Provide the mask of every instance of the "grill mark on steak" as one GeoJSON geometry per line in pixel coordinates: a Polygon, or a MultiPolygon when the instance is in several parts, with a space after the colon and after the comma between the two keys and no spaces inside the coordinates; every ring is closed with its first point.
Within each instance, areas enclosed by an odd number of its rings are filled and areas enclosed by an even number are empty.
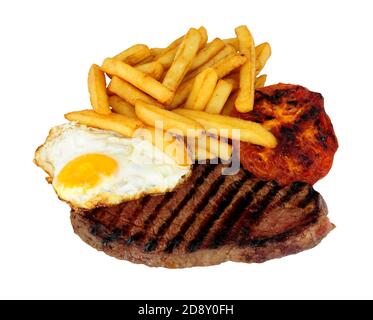
{"type": "Polygon", "coordinates": [[[230,231],[241,215],[243,215],[247,207],[250,205],[258,191],[265,186],[266,182],[261,180],[257,180],[254,184],[249,182],[244,185],[250,189],[242,195],[236,200],[233,208],[223,218],[217,230],[211,232],[213,237],[208,246],[209,248],[214,249],[219,247],[226,239],[230,231]]]}
{"type": "MultiPolygon", "coordinates": [[[[193,187],[191,191],[187,193],[186,197],[182,200],[176,208],[171,211],[171,214],[167,220],[163,223],[158,231],[157,235],[148,242],[145,246],[144,251],[147,252],[154,251],[157,245],[158,238],[162,237],[185,206],[194,196],[199,186],[204,183],[204,180],[209,177],[201,176],[196,182],[195,186],[193,187]]],[[[217,179],[210,185],[205,194],[199,193],[198,201],[195,201],[197,205],[193,208],[188,209],[192,214],[196,214],[206,206],[211,196],[217,192],[219,188],[223,183],[225,179],[225,175],[219,175],[217,179]]],[[[217,165],[213,171],[209,171],[211,175],[221,173],[222,166],[217,165]]]]}
{"type": "Polygon", "coordinates": [[[206,178],[209,174],[214,168],[214,166],[207,165],[205,166],[197,166],[193,171],[191,177],[179,187],[174,191],[161,196],[152,196],[152,205],[148,207],[146,211],[141,214],[135,223],[139,227],[134,227],[129,237],[126,242],[130,244],[134,242],[138,243],[140,246],[142,240],[146,241],[146,236],[151,235],[155,235],[152,228],[149,227],[153,226],[158,221],[161,215],[161,209],[163,213],[168,202],[173,203],[171,200],[174,195],[176,194],[178,198],[183,199],[190,190],[195,186],[195,182],[201,177],[206,178]],[[163,198],[167,195],[167,199],[163,198]]]}
{"type": "MultiPolygon", "coordinates": [[[[206,165],[204,173],[196,179],[194,184],[189,192],[187,192],[184,198],[178,203],[176,207],[172,207],[171,211],[167,219],[163,222],[155,236],[152,238],[145,244],[144,249],[145,252],[150,252],[155,250],[157,246],[158,242],[158,238],[162,237],[167,231],[170,227],[175,219],[191,199],[195,196],[196,192],[200,186],[204,183],[204,180],[208,179],[210,175],[219,174],[219,169],[220,171],[222,167],[210,165],[206,165]]],[[[224,176],[220,175],[218,179],[208,190],[205,196],[199,202],[197,206],[193,211],[198,211],[198,207],[204,207],[207,200],[211,197],[211,193],[216,192],[221,184],[219,179],[224,176]]]]}
{"type": "Polygon", "coordinates": [[[237,243],[240,247],[244,244],[243,242],[247,237],[249,235],[251,226],[255,224],[260,218],[264,213],[266,209],[270,204],[275,195],[281,190],[281,186],[275,181],[271,181],[267,184],[271,186],[269,190],[266,194],[253,208],[252,207],[248,215],[248,219],[244,223],[239,233],[237,243]]]}
{"type": "Polygon", "coordinates": [[[244,174],[239,180],[233,182],[232,188],[224,195],[218,200],[219,202],[215,212],[207,219],[203,223],[194,239],[191,240],[187,246],[187,251],[192,252],[196,251],[201,245],[204,239],[208,234],[211,228],[224,211],[229,205],[233,200],[237,193],[247,180],[249,175],[244,174]]]}

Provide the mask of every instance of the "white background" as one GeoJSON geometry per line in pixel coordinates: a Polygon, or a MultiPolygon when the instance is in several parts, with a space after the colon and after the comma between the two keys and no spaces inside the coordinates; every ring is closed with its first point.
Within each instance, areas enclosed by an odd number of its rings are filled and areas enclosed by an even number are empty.
{"type": "Polygon", "coordinates": [[[0,7],[1,109],[0,114],[1,160],[0,197],[0,298],[105,298],[140,299],[193,298],[200,299],[321,298],[373,298],[372,201],[372,119],[373,115],[372,82],[372,22],[370,1],[167,1],[2,1],[0,7]],[[234,26],[248,24],[257,42],[270,41],[274,53],[266,69],[270,83],[284,82],[301,84],[324,95],[327,110],[333,121],[340,145],[332,172],[315,186],[324,196],[329,206],[331,220],[338,226],[317,248],[297,255],[259,265],[228,263],[219,266],[181,270],[154,269],[113,259],[87,246],[73,233],[69,219],[69,208],[58,200],[52,189],[44,180],[44,173],[32,163],[34,149],[44,141],[50,127],[63,122],[63,113],[88,107],[89,101],[86,83],[87,72],[92,62],[99,63],[107,56],[111,56],[132,44],[142,42],[152,46],[164,46],[193,26],[206,25],[211,37],[234,37],[234,26]]]}

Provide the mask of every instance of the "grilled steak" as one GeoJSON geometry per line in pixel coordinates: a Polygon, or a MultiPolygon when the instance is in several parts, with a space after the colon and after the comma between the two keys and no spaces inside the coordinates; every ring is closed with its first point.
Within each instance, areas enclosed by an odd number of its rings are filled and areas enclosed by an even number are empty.
{"type": "Polygon", "coordinates": [[[321,196],[311,186],[301,182],[296,182],[284,187],[273,181],[262,181],[241,168],[237,175],[222,175],[223,164],[208,165],[196,165],[190,178],[172,192],[156,196],[148,196],[141,199],[106,208],[99,208],[86,212],[72,211],[71,219],[74,230],[86,243],[114,257],[157,267],[178,268],[214,265],[227,261],[246,262],[261,262],[299,252],[314,247],[335,227],[328,221],[326,205],[321,196]]]}
{"type": "Polygon", "coordinates": [[[240,113],[233,111],[232,116],[261,123],[269,129],[276,136],[278,143],[277,147],[273,149],[263,147],[247,143],[241,141],[241,161],[244,167],[258,177],[267,180],[275,180],[284,185],[297,181],[302,181],[313,184],[326,175],[332,166],[334,155],[338,147],[338,143],[330,120],[324,109],[322,94],[312,92],[301,86],[280,84],[259,89],[256,93],[254,111],[247,113],[240,113]]]}

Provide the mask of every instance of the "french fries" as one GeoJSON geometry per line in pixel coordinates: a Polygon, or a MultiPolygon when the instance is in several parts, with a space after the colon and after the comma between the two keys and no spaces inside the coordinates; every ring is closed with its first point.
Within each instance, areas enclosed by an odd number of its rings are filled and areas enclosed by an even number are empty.
{"type": "Polygon", "coordinates": [[[185,81],[189,80],[196,77],[198,74],[202,72],[208,68],[212,67],[222,60],[223,59],[229,56],[236,54],[236,53],[233,47],[229,46],[225,46],[223,49],[210,60],[198,68],[188,73],[184,80],[185,81]]]}
{"type": "Polygon", "coordinates": [[[248,112],[252,110],[254,105],[255,84],[256,74],[256,70],[255,65],[256,61],[255,50],[255,46],[253,38],[249,30],[246,26],[240,26],[235,29],[236,34],[239,42],[239,48],[241,53],[244,54],[247,59],[246,63],[241,67],[240,72],[240,86],[238,95],[236,101],[236,108],[239,112],[243,113],[248,112]]]}
{"type": "Polygon", "coordinates": [[[223,80],[219,80],[211,97],[206,107],[205,111],[209,113],[218,114],[220,114],[226,102],[232,91],[233,87],[233,86],[229,81],[223,80]]]}
{"type": "Polygon", "coordinates": [[[213,67],[217,74],[220,80],[221,77],[222,78],[241,66],[246,63],[247,59],[246,57],[239,55],[232,55],[234,56],[229,56],[225,58],[220,61],[215,65],[213,67]]]}
{"type": "Polygon", "coordinates": [[[126,116],[130,118],[137,118],[134,107],[126,101],[116,95],[113,95],[109,97],[109,103],[112,108],[112,110],[116,113],[126,116]]]}
{"type": "Polygon", "coordinates": [[[199,152],[204,150],[208,152],[207,158],[210,159],[218,157],[224,160],[228,160],[231,158],[233,149],[231,145],[224,141],[206,135],[202,135],[195,139],[188,138],[188,147],[190,144],[196,146],[199,152]]]}
{"type": "Polygon", "coordinates": [[[194,81],[196,79],[191,79],[181,84],[175,93],[174,97],[172,103],[171,101],[170,109],[172,109],[176,108],[184,103],[188,97],[193,87],[194,81]]]}
{"type": "Polygon", "coordinates": [[[276,147],[277,143],[276,139],[271,132],[264,128],[261,124],[236,118],[221,115],[211,114],[205,112],[185,109],[175,109],[174,112],[178,114],[191,119],[201,124],[207,132],[220,135],[224,132],[228,138],[235,140],[239,137],[235,134],[239,132],[241,141],[248,142],[270,148],[276,147]]]}
{"type": "Polygon", "coordinates": [[[235,108],[240,112],[247,112],[253,109],[255,89],[264,87],[267,75],[259,75],[271,55],[271,46],[265,42],[255,47],[253,38],[245,25],[235,29],[237,38],[225,39],[216,38],[208,43],[207,30],[203,27],[196,29],[192,28],[184,35],[175,40],[165,48],[150,48],[143,44],[137,44],[125,50],[112,58],[105,59],[101,67],[92,64],[88,78],[88,86],[93,110],[84,110],[65,114],[66,119],[101,129],[114,131],[128,137],[136,136],[138,132],[181,165],[191,164],[188,154],[183,140],[192,140],[192,144],[187,146],[192,150],[195,159],[204,160],[218,157],[228,161],[232,155],[232,147],[228,139],[239,140],[271,148],[276,146],[277,141],[267,127],[257,123],[229,116],[235,108]],[[111,80],[106,89],[105,73],[111,80]],[[165,144],[159,145],[158,137],[165,144]]]}
{"type": "Polygon", "coordinates": [[[123,79],[127,81],[139,89],[143,91],[157,100],[162,103],[170,103],[173,97],[173,93],[169,89],[153,78],[140,71],[133,67],[127,64],[115,59],[108,58],[103,61],[102,70],[111,75],[116,76],[123,79]]]}
{"type": "Polygon", "coordinates": [[[83,110],[65,114],[65,118],[70,121],[75,121],[81,124],[100,129],[113,131],[127,137],[132,137],[136,129],[138,129],[144,125],[138,120],[114,113],[107,115],[100,114],[92,110],[83,110]]]}
{"type": "Polygon", "coordinates": [[[209,61],[221,51],[225,46],[224,42],[221,39],[217,38],[210,43],[205,46],[196,56],[190,67],[189,72],[194,70],[198,68],[209,61]]]}
{"type": "Polygon", "coordinates": [[[172,64],[175,58],[176,53],[178,49],[177,47],[173,49],[159,56],[160,57],[156,60],[165,68],[163,69],[169,69],[172,64]]]}
{"type": "Polygon", "coordinates": [[[223,39],[223,42],[226,44],[231,46],[235,48],[236,51],[239,51],[239,44],[237,38],[230,38],[226,39],[223,39]]]}
{"type": "Polygon", "coordinates": [[[171,111],[165,110],[151,104],[146,103],[142,101],[138,100],[135,105],[135,109],[137,117],[144,123],[152,127],[157,127],[157,123],[158,124],[162,125],[164,130],[168,130],[175,134],[180,134],[184,136],[190,136],[195,137],[199,135],[203,132],[203,127],[197,122],[181,115],[175,113],[171,111]]]}
{"type": "Polygon", "coordinates": [[[163,74],[164,70],[164,69],[161,63],[157,61],[153,62],[150,62],[145,64],[137,65],[135,68],[140,71],[146,74],[147,74],[157,80],[160,80],[163,74]]]}
{"type": "Polygon", "coordinates": [[[163,81],[162,84],[171,91],[175,92],[178,87],[183,79],[191,64],[198,51],[201,41],[202,41],[200,32],[198,30],[191,28],[186,35],[183,40],[179,47],[174,60],[170,68],[167,72],[163,81]]]}
{"type": "Polygon", "coordinates": [[[256,89],[264,87],[266,82],[267,76],[268,75],[264,74],[256,78],[255,85],[255,87],[256,89]]]}
{"type": "Polygon", "coordinates": [[[141,100],[146,102],[149,103],[157,104],[157,101],[132,85],[129,83],[115,76],[113,76],[111,81],[108,87],[108,91],[119,96],[121,98],[128,102],[129,104],[134,106],[137,100],[141,100]]]}
{"type": "Polygon", "coordinates": [[[222,79],[228,82],[232,85],[232,91],[234,91],[238,89],[239,87],[239,73],[234,72],[227,76],[222,79]]]}
{"type": "Polygon", "coordinates": [[[131,65],[135,65],[139,63],[150,56],[151,52],[149,48],[145,45],[141,44],[137,44],[127,49],[115,56],[113,58],[131,65]]]}
{"type": "Polygon", "coordinates": [[[256,54],[256,75],[257,75],[261,72],[271,55],[271,48],[269,44],[270,43],[265,42],[257,46],[255,50],[256,54]]]}
{"type": "Polygon", "coordinates": [[[224,106],[221,112],[221,114],[226,116],[230,116],[232,112],[235,108],[235,103],[237,96],[238,92],[236,91],[231,94],[224,106]]]}
{"type": "Polygon", "coordinates": [[[207,150],[206,145],[205,136],[204,136],[194,139],[188,138],[187,141],[187,147],[191,154],[191,158],[195,161],[199,161],[200,162],[208,160],[215,159],[217,156],[207,150]],[[204,141],[203,142],[200,140],[204,139],[204,141]]]}
{"type": "Polygon", "coordinates": [[[183,141],[178,139],[168,132],[164,132],[163,130],[157,129],[153,127],[145,126],[144,128],[140,128],[135,131],[133,137],[136,138],[140,138],[148,141],[152,143],[156,147],[162,151],[175,160],[176,163],[181,166],[189,166],[192,162],[189,156],[188,151],[183,141]]]}
{"type": "Polygon", "coordinates": [[[88,81],[88,88],[90,96],[91,105],[96,112],[102,114],[110,114],[111,112],[109,104],[108,97],[106,90],[106,82],[104,73],[100,70],[99,65],[93,64],[89,70],[88,81]]]}
{"type": "Polygon", "coordinates": [[[217,83],[218,79],[216,72],[211,68],[209,68],[199,74],[196,78],[194,82],[193,87],[185,104],[185,108],[196,110],[204,110],[213,93],[217,83]]]}

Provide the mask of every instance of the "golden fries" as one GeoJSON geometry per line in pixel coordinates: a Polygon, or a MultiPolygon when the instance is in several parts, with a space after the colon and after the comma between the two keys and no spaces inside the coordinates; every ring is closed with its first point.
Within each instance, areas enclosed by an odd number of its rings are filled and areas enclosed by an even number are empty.
{"type": "Polygon", "coordinates": [[[170,105],[169,108],[172,109],[176,108],[185,102],[189,95],[193,87],[194,81],[196,79],[191,79],[186,82],[182,83],[179,87],[175,93],[173,100],[170,105]]]}
{"type": "Polygon", "coordinates": [[[232,91],[234,91],[238,89],[239,87],[239,73],[235,73],[237,72],[233,73],[232,73],[222,79],[228,82],[232,85],[232,91]]]}
{"type": "Polygon", "coordinates": [[[210,43],[205,46],[196,56],[190,67],[189,72],[194,70],[206,63],[213,58],[216,54],[222,50],[225,46],[224,42],[221,39],[217,38],[210,43]]]}
{"type": "Polygon", "coordinates": [[[266,82],[267,76],[268,75],[264,74],[256,78],[255,85],[255,89],[264,87],[266,82]]]}
{"type": "Polygon", "coordinates": [[[201,41],[201,35],[199,31],[192,28],[187,33],[179,47],[174,60],[169,70],[168,70],[162,83],[164,86],[173,92],[175,92],[178,87],[183,79],[191,64],[198,51],[201,41]]]}
{"type": "Polygon", "coordinates": [[[159,56],[160,57],[156,60],[160,63],[161,63],[164,68],[165,69],[169,69],[172,64],[175,58],[176,53],[178,49],[177,47],[173,49],[159,56]]]}
{"type": "Polygon", "coordinates": [[[216,72],[211,68],[204,71],[197,76],[194,82],[193,87],[185,104],[185,108],[196,110],[204,110],[213,93],[217,83],[218,79],[216,72]]]}
{"type": "Polygon", "coordinates": [[[271,55],[271,48],[269,44],[270,43],[265,42],[257,46],[255,50],[256,54],[256,75],[257,75],[261,72],[271,55]]]}
{"type": "Polygon", "coordinates": [[[248,142],[266,147],[273,148],[277,145],[276,139],[271,132],[264,128],[261,124],[236,118],[221,115],[211,114],[206,112],[184,109],[175,109],[174,112],[178,114],[191,119],[201,124],[207,132],[221,136],[222,135],[234,140],[238,139],[237,134],[239,131],[241,141],[248,142]]]}
{"type": "Polygon", "coordinates": [[[161,63],[157,61],[153,62],[150,62],[145,64],[137,65],[135,68],[140,71],[146,74],[147,74],[157,80],[160,80],[161,76],[162,77],[164,70],[164,69],[161,63]]]}
{"type": "Polygon", "coordinates": [[[101,114],[110,114],[111,112],[108,100],[108,96],[106,90],[106,82],[104,73],[100,70],[99,65],[93,64],[89,70],[88,81],[88,88],[90,96],[91,105],[95,111],[101,114]]]}
{"type": "Polygon", "coordinates": [[[131,65],[134,65],[139,63],[150,56],[151,54],[150,49],[145,45],[141,44],[137,44],[127,49],[115,56],[113,58],[131,65]]]}
{"type": "Polygon", "coordinates": [[[230,38],[226,39],[223,39],[223,42],[226,44],[231,46],[235,48],[236,51],[239,51],[239,44],[237,38],[230,38]]]}
{"type": "MultiPolygon", "coordinates": [[[[192,139],[192,144],[196,145],[199,152],[203,151],[204,150],[211,154],[207,158],[210,159],[218,157],[221,159],[225,160],[229,160],[231,158],[233,149],[231,145],[230,144],[226,142],[210,136],[203,135],[193,140],[192,139]]],[[[188,138],[188,146],[190,143],[191,138],[188,138]]]]}
{"type": "Polygon", "coordinates": [[[99,114],[92,110],[83,110],[65,114],[65,118],[70,121],[75,121],[81,124],[100,129],[113,131],[123,135],[127,137],[132,137],[136,129],[142,127],[143,125],[140,121],[118,114],[112,113],[108,115],[99,114]]]}
{"type": "Polygon", "coordinates": [[[183,141],[178,139],[168,132],[154,128],[154,127],[145,126],[144,128],[140,128],[135,131],[133,137],[136,138],[140,138],[148,141],[152,143],[156,147],[162,151],[175,160],[176,163],[181,166],[189,166],[192,162],[189,156],[188,151],[183,141]]]}
{"type": "Polygon", "coordinates": [[[119,114],[126,116],[130,118],[137,118],[134,107],[126,101],[116,95],[113,95],[109,97],[109,103],[112,108],[113,111],[119,114]]]}
{"type": "Polygon", "coordinates": [[[220,61],[215,65],[213,67],[217,74],[220,80],[221,77],[222,78],[233,71],[241,66],[245,63],[246,63],[247,59],[246,57],[239,55],[232,55],[234,56],[229,56],[225,58],[220,61]]]}
{"type": "Polygon", "coordinates": [[[175,113],[171,111],[165,110],[151,104],[149,104],[139,100],[136,104],[135,107],[136,114],[139,119],[146,124],[152,127],[158,127],[157,124],[162,125],[164,130],[167,130],[175,134],[180,134],[184,136],[190,136],[194,137],[199,135],[203,132],[203,127],[197,122],[181,115],[175,113]]]}
{"type": "Polygon", "coordinates": [[[256,70],[255,65],[256,61],[255,54],[255,46],[253,38],[250,32],[246,26],[239,26],[235,30],[239,43],[240,52],[245,55],[247,59],[246,63],[241,67],[240,72],[240,86],[238,95],[236,101],[236,108],[239,112],[243,113],[248,112],[252,110],[254,105],[255,84],[256,70]]]}
{"type": "Polygon", "coordinates": [[[130,104],[134,106],[137,100],[141,100],[146,102],[149,103],[157,104],[157,101],[151,97],[141,91],[129,83],[115,76],[114,75],[108,87],[108,91],[119,96],[130,104]]]}
{"type": "Polygon", "coordinates": [[[230,116],[232,112],[235,108],[235,103],[237,96],[238,92],[237,91],[233,93],[232,93],[225,104],[221,112],[221,114],[226,116],[230,116]]]}
{"type": "Polygon", "coordinates": [[[219,80],[211,97],[206,107],[205,111],[209,113],[218,114],[220,114],[226,102],[232,91],[233,87],[233,86],[229,81],[223,80],[219,80]]]}
{"type": "Polygon", "coordinates": [[[185,81],[189,80],[196,77],[197,75],[208,68],[212,67],[222,60],[223,59],[229,56],[236,54],[236,53],[233,47],[229,46],[225,46],[224,48],[211,59],[204,64],[198,68],[188,73],[184,80],[185,81]]]}
{"type": "Polygon", "coordinates": [[[143,91],[157,100],[162,103],[170,103],[173,97],[173,93],[169,89],[153,78],[140,71],[129,65],[118,60],[108,58],[103,61],[102,70],[111,75],[119,77],[127,81],[139,89],[143,91]]]}

